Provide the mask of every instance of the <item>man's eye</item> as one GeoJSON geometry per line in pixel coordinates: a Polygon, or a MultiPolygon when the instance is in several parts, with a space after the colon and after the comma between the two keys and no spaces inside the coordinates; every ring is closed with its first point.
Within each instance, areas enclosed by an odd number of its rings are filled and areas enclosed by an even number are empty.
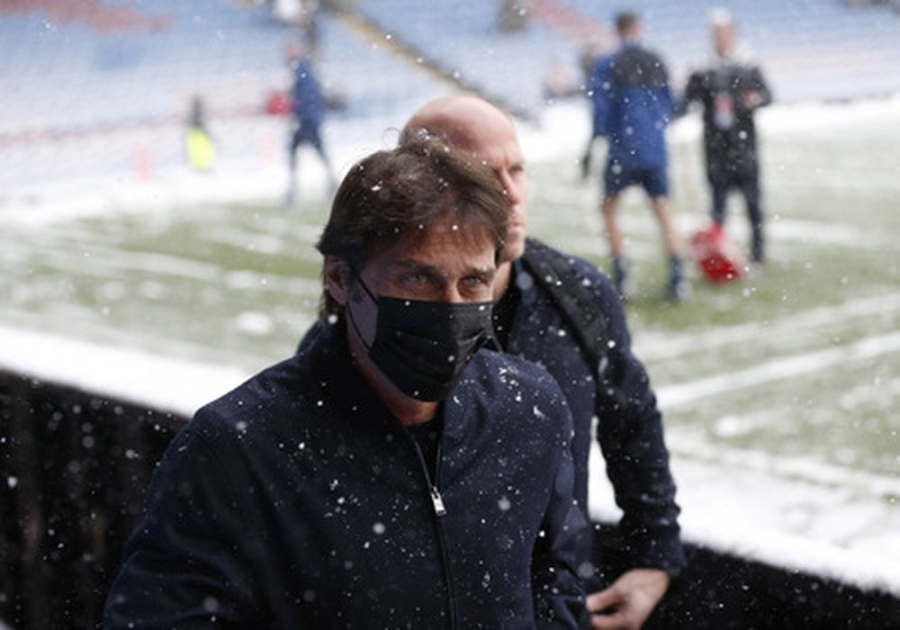
{"type": "Polygon", "coordinates": [[[405,283],[410,286],[422,286],[427,284],[430,282],[430,278],[427,274],[417,273],[409,274],[405,279],[405,283]]]}

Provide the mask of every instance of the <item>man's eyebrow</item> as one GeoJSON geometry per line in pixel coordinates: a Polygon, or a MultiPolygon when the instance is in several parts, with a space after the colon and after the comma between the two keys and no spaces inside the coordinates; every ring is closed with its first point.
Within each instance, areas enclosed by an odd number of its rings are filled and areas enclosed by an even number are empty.
{"type": "MultiPolygon", "coordinates": [[[[401,259],[392,262],[390,266],[400,271],[415,271],[432,275],[439,277],[444,277],[444,274],[435,266],[429,263],[413,259],[401,259]]],[[[484,267],[470,266],[463,271],[462,275],[465,276],[477,275],[489,277],[493,277],[496,273],[496,266],[490,266],[484,267]]]]}
{"type": "Polygon", "coordinates": [[[437,269],[434,265],[415,259],[400,259],[391,262],[390,266],[399,270],[411,270],[436,273],[437,269]]]}
{"type": "Polygon", "coordinates": [[[388,268],[388,273],[401,274],[411,274],[409,273],[421,274],[433,278],[443,279],[444,275],[436,266],[419,260],[411,259],[400,259],[391,262],[388,268]]]}

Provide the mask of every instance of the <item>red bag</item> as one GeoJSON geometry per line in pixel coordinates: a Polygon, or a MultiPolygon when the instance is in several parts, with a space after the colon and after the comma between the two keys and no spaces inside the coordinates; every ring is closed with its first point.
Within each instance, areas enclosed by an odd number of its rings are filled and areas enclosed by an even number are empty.
{"type": "Polygon", "coordinates": [[[719,224],[714,223],[709,227],[698,232],[691,238],[691,250],[692,256],[697,263],[704,277],[712,283],[722,283],[734,281],[740,279],[744,272],[744,264],[737,249],[719,224]]]}
{"type": "Polygon", "coordinates": [[[277,116],[287,116],[292,114],[293,110],[293,102],[290,96],[282,92],[272,91],[266,101],[265,110],[268,115],[277,116]]]}

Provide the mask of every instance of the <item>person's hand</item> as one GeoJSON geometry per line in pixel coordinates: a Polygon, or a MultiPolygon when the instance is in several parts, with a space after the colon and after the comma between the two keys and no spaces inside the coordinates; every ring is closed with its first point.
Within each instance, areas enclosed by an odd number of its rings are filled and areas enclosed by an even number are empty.
{"type": "Polygon", "coordinates": [[[763,101],[761,93],[756,90],[750,90],[743,95],[742,101],[743,107],[747,110],[753,110],[760,106],[763,101]]]}
{"type": "Polygon", "coordinates": [[[589,595],[586,600],[586,606],[591,616],[591,627],[595,629],[622,630],[636,630],[640,629],[664,595],[670,584],[670,577],[665,571],[654,569],[634,569],[625,573],[606,589],[589,595]]]}
{"type": "Polygon", "coordinates": [[[582,179],[587,179],[590,173],[591,160],[592,156],[590,149],[583,154],[580,160],[580,174],[582,179]]]}

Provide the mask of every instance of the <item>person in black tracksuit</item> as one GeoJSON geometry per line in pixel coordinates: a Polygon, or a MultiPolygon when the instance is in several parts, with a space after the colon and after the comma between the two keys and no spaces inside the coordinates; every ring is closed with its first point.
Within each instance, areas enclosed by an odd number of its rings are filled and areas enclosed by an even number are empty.
{"type": "Polygon", "coordinates": [[[293,357],[266,370],[200,410],[167,450],[152,483],[146,508],[126,547],[123,565],[107,599],[105,628],[225,627],[230,628],[584,628],[584,598],[575,555],[586,525],[574,497],[570,413],[557,383],[542,367],[480,347],[490,329],[492,282],[506,225],[506,200],[490,169],[468,155],[432,140],[372,155],[352,169],[337,193],[331,217],[318,246],[325,257],[323,314],[316,335],[293,357]]]}
{"type": "Polygon", "coordinates": [[[754,114],[758,108],[772,103],[772,95],[760,67],[748,60],[738,47],[735,24],[727,13],[718,12],[713,15],[712,30],[714,57],[710,66],[690,73],[685,90],[682,107],[682,113],[694,102],[701,103],[703,110],[703,136],[707,178],[711,187],[711,219],[721,227],[725,221],[728,192],[737,188],[744,197],[751,233],[751,261],[759,266],[765,262],[764,217],[761,198],[758,147],[754,114]]]}

